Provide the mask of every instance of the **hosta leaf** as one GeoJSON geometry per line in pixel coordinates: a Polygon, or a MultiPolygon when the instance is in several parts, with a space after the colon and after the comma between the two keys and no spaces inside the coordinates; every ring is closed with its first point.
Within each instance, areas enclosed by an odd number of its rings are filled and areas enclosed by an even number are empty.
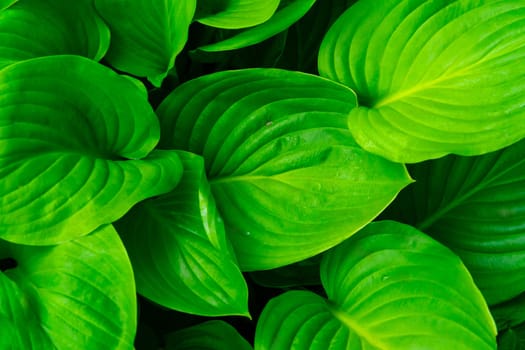
{"type": "Polygon", "coordinates": [[[95,11],[91,0],[82,0],[76,1],[73,7],[69,1],[43,0],[24,0],[22,1],[14,1],[0,2],[0,68],[15,62],[37,57],[62,54],[72,54],[84,56],[96,60],[100,60],[108,49],[110,37],[109,29],[95,11]]]}
{"type": "Polygon", "coordinates": [[[169,0],[165,1],[157,0],[136,0],[132,1],[114,0],[95,0],[96,7],[111,29],[111,44],[106,58],[111,65],[118,69],[137,76],[146,77],[154,86],[160,86],[168,71],[173,68],[176,56],[183,48],[187,40],[189,27],[195,11],[196,5],[196,0],[169,0]]]}
{"type": "Polygon", "coordinates": [[[516,329],[510,329],[505,331],[498,335],[498,350],[525,350],[525,325],[522,325],[516,329]]]}
{"type": "Polygon", "coordinates": [[[0,241],[1,258],[14,258],[18,264],[16,268],[0,272],[0,324],[12,324],[8,329],[8,334],[3,333],[6,328],[1,328],[2,339],[0,343],[6,339],[10,345],[7,349],[129,349],[133,346],[136,324],[136,297],[132,271],[126,252],[113,227],[109,225],[101,228],[87,236],[55,246],[29,246],[0,241]]]}
{"type": "Polygon", "coordinates": [[[379,222],[371,224],[325,255],[321,265],[321,276],[328,300],[311,292],[301,291],[288,292],[270,301],[262,312],[256,331],[255,349],[365,349],[395,350],[400,349],[496,349],[496,329],[485,302],[467,270],[458,257],[445,247],[412,227],[394,222],[379,222]]]}
{"type": "Polygon", "coordinates": [[[247,271],[275,268],[311,257],[339,243],[370,221],[392,200],[399,190],[411,181],[402,165],[396,164],[370,154],[356,145],[346,127],[346,115],[355,105],[354,93],[343,86],[312,75],[273,69],[249,69],[222,72],[198,78],[180,86],[162,102],[157,111],[161,121],[161,148],[183,149],[203,155],[214,196],[242,269],[247,271]]]}
{"type": "Polygon", "coordinates": [[[398,218],[419,228],[455,251],[466,264],[489,304],[493,304],[507,300],[525,291],[525,194],[523,190],[525,183],[525,139],[503,150],[476,157],[449,156],[441,159],[414,165],[409,169],[417,182],[408,188],[389,210],[391,217],[398,218]]]}
{"type": "Polygon", "coordinates": [[[208,52],[212,52],[233,50],[245,47],[259,43],[285,30],[302,17],[312,6],[316,0],[283,0],[274,15],[267,21],[252,28],[247,29],[228,38],[219,42],[199,47],[198,50],[208,52]]]}
{"type": "Polygon", "coordinates": [[[480,1],[476,0],[385,1],[361,0],[341,16],[326,35],[319,54],[319,68],[321,75],[343,83],[356,90],[362,106],[350,112],[348,125],[357,142],[367,150],[399,162],[415,162],[439,157],[451,153],[462,155],[477,155],[500,149],[525,137],[525,129],[518,126],[525,125],[525,86],[524,82],[525,66],[521,63],[525,57],[525,3],[519,0],[480,1]]]}
{"type": "Polygon", "coordinates": [[[232,315],[248,315],[247,304],[247,286],[237,265],[229,244],[226,240],[223,223],[218,214],[204,171],[204,163],[201,157],[185,152],[178,152],[183,162],[184,171],[180,184],[170,193],[142,202],[131,210],[116,226],[127,248],[135,273],[138,292],[144,296],[166,307],[189,313],[209,316],[232,315]]]}
{"type": "Polygon", "coordinates": [[[166,337],[166,350],[192,350],[196,349],[203,350],[222,350],[226,349],[245,350],[249,350],[253,349],[249,343],[230,325],[224,321],[216,320],[206,322],[168,334],[166,337]]]}
{"type": "Polygon", "coordinates": [[[525,293],[523,293],[518,296],[512,299],[502,303],[495,305],[490,308],[491,313],[496,323],[498,330],[503,330],[515,327],[525,322],[525,293]]]}
{"type": "Polygon", "coordinates": [[[162,151],[150,152],[158,141],[159,133],[158,121],[147,100],[146,93],[129,80],[94,62],[78,56],[50,56],[17,63],[0,70],[0,238],[23,244],[51,244],[87,234],[103,224],[110,223],[122,216],[135,203],[145,198],[167,192],[175,186],[181,173],[180,161],[174,152],[162,151]]]}
{"type": "Polygon", "coordinates": [[[199,0],[195,17],[198,22],[209,26],[226,29],[236,29],[254,26],[262,23],[270,19],[279,6],[280,0],[199,0]]]}

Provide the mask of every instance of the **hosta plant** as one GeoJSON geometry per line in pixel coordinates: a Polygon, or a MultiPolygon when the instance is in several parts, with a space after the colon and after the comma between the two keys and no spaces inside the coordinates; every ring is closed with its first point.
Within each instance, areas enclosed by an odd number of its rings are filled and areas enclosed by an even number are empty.
{"type": "Polygon", "coordinates": [[[525,3],[521,0],[321,0],[131,0],[4,0],[0,2],[0,349],[350,349],[525,349],[525,67],[525,3]]]}

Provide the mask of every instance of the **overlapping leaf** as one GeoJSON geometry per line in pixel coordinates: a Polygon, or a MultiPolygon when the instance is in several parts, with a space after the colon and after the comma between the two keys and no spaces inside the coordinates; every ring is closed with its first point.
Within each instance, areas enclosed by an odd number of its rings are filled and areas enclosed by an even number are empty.
{"type": "Polygon", "coordinates": [[[525,137],[525,128],[515,126],[525,125],[525,113],[522,107],[525,103],[525,66],[521,63],[525,55],[525,3],[519,0],[480,1],[472,0],[446,1],[387,1],[361,0],[345,12],[327,33],[319,54],[319,68],[321,75],[345,84],[356,90],[362,106],[353,110],[349,117],[348,125],[357,142],[365,149],[393,160],[410,163],[440,157],[447,154],[476,155],[500,149],[525,137]]]}
{"type": "Polygon", "coordinates": [[[65,54],[74,54],[84,56],[96,60],[100,60],[106,52],[109,46],[110,35],[109,30],[95,10],[91,0],[77,0],[73,7],[69,1],[43,0],[23,0],[21,1],[8,1],[4,4],[0,3],[0,69],[9,64],[19,61],[42,56],[65,54]]]}
{"type": "Polygon", "coordinates": [[[160,86],[168,71],[173,68],[176,56],[183,48],[187,40],[189,27],[194,15],[196,4],[196,0],[170,0],[166,1],[156,0],[136,0],[132,1],[112,0],[95,0],[96,7],[111,29],[111,45],[107,54],[106,58],[111,65],[118,69],[137,76],[146,77],[154,86],[160,86]]]}
{"type": "Polygon", "coordinates": [[[267,21],[257,26],[245,30],[219,42],[199,47],[198,50],[208,52],[213,52],[233,50],[245,47],[259,43],[285,30],[302,17],[312,6],[316,0],[284,0],[280,2],[279,7],[273,16],[267,21]]]}
{"type": "Polygon", "coordinates": [[[8,346],[1,349],[131,349],[135,335],[136,321],[136,298],[132,270],[125,249],[112,226],[104,226],[91,234],[56,246],[37,247],[21,245],[0,241],[1,258],[14,258],[19,266],[0,273],[0,345],[5,342],[8,346]]]}
{"type": "Polygon", "coordinates": [[[356,145],[346,127],[346,116],[355,105],[355,97],[352,91],[339,84],[308,74],[271,69],[250,69],[222,72],[196,79],[180,86],[157,109],[161,122],[161,148],[180,148],[203,155],[214,196],[243,270],[260,270],[286,265],[315,255],[339,243],[374,218],[410,180],[404,167],[367,153],[356,145]]]}
{"type": "Polygon", "coordinates": [[[226,349],[245,350],[249,350],[253,349],[249,343],[230,325],[223,321],[215,320],[206,322],[168,334],[166,341],[166,349],[169,350],[222,350],[226,349]]]}
{"type": "Polygon", "coordinates": [[[226,29],[239,29],[254,26],[262,23],[268,20],[274,13],[279,6],[280,0],[199,0],[195,17],[198,22],[209,26],[226,29]]]}
{"type": "Polygon", "coordinates": [[[262,312],[256,331],[255,350],[303,349],[383,349],[437,349],[496,349],[496,329],[485,302],[467,270],[459,258],[448,249],[412,227],[394,222],[377,222],[370,225],[325,255],[321,265],[321,276],[328,300],[311,292],[303,291],[288,292],[270,301],[262,312]]]}
{"type": "Polygon", "coordinates": [[[390,209],[388,215],[413,224],[431,235],[455,251],[463,260],[473,275],[477,284],[490,304],[505,301],[525,291],[525,190],[525,139],[503,150],[476,157],[449,156],[441,159],[414,165],[409,169],[417,182],[405,190],[390,209]]]}
{"type": "Polygon", "coordinates": [[[164,306],[188,313],[210,316],[229,315],[248,315],[247,304],[247,286],[237,265],[229,244],[226,240],[223,224],[217,212],[204,171],[204,163],[201,157],[185,152],[178,152],[183,162],[184,172],[180,183],[172,192],[146,201],[136,206],[121,220],[116,224],[130,255],[136,277],[138,291],[146,297],[164,306]]]}
{"type": "Polygon", "coordinates": [[[92,61],[78,56],[50,56],[17,63],[0,70],[0,237],[13,242],[27,244],[51,244],[87,234],[103,224],[107,224],[121,217],[132,205],[145,198],[167,192],[175,186],[181,173],[180,161],[174,152],[160,151],[150,152],[159,140],[159,123],[147,100],[145,92],[131,81],[92,61]]]}

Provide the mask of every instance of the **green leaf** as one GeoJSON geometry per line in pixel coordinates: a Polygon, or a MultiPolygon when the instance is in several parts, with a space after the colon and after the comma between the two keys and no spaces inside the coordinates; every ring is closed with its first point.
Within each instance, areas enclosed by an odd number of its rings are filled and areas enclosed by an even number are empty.
{"type": "Polygon", "coordinates": [[[525,323],[525,293],[523,293],[518,296],[512,299],[499,304],[495,305],[490,308],[491,313],[496,323],[498,330],[503,330],[515,327],[521,324],[525,323]]]}
{"type": "Polygon", "coordinates": [[[181,165],[177,155],[170,151],[157,151],[150,153],[158,141],[159,135],[158,121],[148,102],[144,89],[140,89],[131,81],[92,61],[78,56],[50,56],[17,63],[0,70],[0,238],[23,244],[52,244],[88,234],[101,225],[110,223],[124,215],[134,204],[146,198],[170,191],[176,184],[181,174],[181,165]]]}
{"type": "Polygon", "coordinates": [[[525,103],[525,66],[521,63],[525,55],[525,3],[519,0],[482,1],[472,0],[444,1],[439,0],[421,1],[388,1],[361,0],[345,12],[327,33],[319,53],[319,70],[321,75],[345,84],[356,91],[361,105],[350,113],[348,125],[357,142],[367,150],[395,161],[410,163],[440,157],[450,153],[462,155],[477,155],[500,149],[525,137],[525,111],[522,107],[525,103]]]}
{"type": "Polygon", "coordinates": [[[242,269],[246,271],[269,269],[289,264],[313,256],[338,244],[374,218],[410,180],[404,167],[368,153],[356,145],[346,127],[346,116],[355,105],[355,97],[352,91],[343,86],[313,75],[273,69],[249,69],[222,72],[198,78],[180,86],[162,102],[157,111],[161,122],[161,148],[183,149],[203,155],[214,196],[242,269]]]}
{"type": "Polygon", "coordinates": [[[197,9],[195,16],[195,20],[208,26],[226,29],[239,29],[254,26],[265,22],[271,18],[279,6],[280,0],[198,0],[197,9]]]}
{"type": "Polygon", "coordinates": [[[256,331],[255,349],[350,349],[434,349],[438,350],[447,349],[496,349],[496,328],[483,298],[461,260],[448,249],[419,231],[407,225],[384,221],[370,224],[357,234],[324,255],[321,267],[321,276],[328,300],[311,292],[295,291],[285,293],[270,301],[262,312],[256,331]]]}
{"type": "Polygon", "coordinates": [[[189,27],[195,11],[196,5],[196,0],[170,0],[164,1],[136,0],[132,1],[112,0],[94,0],[97,9],[110,27],[112,39],[106,58],[113,67],[136,76],[145,77],[155,86],[160,86],[163,80],[174,66],[175,58],[183,48],[187,40],[189,27]]]}
{"type": "Polygon", "coordinates": [[[248,292],[246,283],[237,265],[229,243],[227,242],[222,221],[219,216],[204,171],[204,163],[201,157],[185,152],[178,152],[183,163],[184,173],[178,186],[171,192],[143,202],[134,207],[116,226],[127,248],[135,273],[138,292],[144,296],[163,306],[189,313],[208,316],[237,315],[249,316],[247,305],[248,292]]]}
{"type": "Polygon", "coordinates": [[[510,329],[502,333],[498,337],[498,350],[525,350],[525,325],[521,325],[518,329],[510,329]]]}
{"type": "MultiPolygon", "coordinates": [[[[13,349],[131,349],[136,327],[136,297],[132,270],[126,252],[113,227],[109,225],[101,228],[87,236],[55,246],[29,246],[0,241],[0,258],[14,258],[19,266],[0,273],[0,324],[8,323],[7,340],[13,349]]],[[[4,330],[7,328],[2,327],[0,344],[6,340],[4,330]]]]}
{"type": "Polygon", "coordinates": [[[230,325],[223,321],[217,320],[209,321],[184,329],[171,333],[166,336],[166,350],[222,350],[226,349],[245,350],[249,350],[253,349],[249,343],[230,325]]]}
{"type": "Polygon", "coordinates": [[[256,44],[261,42],[285,30],[300,19],[312,6],[316,0],[283,0],[274,15],[267,21],[252,28],[247,29],[226,39],[219,42],[199,47],[196,51],[215,52],[233,50],[242,48],[256,44]]]}
{"type": "Polygon", "coordinates": [[[507,148],[481,156],[473,157],[452,156],[411,166],[410,171],[417,182],[404,190],[385,215],[414,225],[449,247],[462,258],[488,302],[492,305],[512,298],[525,291],[525,193],[522,189],[525,183],[525,139],[507,148]]]}
{"type": "Polygon", "coordinates": [[[43,0],[12,1],[0,2],[0,69],[12,63],[36,57],[64,54],[72,54],[84,56],[98,61],[103,57],[109,46],[110,36],[109,29],[95,11],[91,0],[82,0],[76,1],[73,7],[69,1],[43,0]]]}

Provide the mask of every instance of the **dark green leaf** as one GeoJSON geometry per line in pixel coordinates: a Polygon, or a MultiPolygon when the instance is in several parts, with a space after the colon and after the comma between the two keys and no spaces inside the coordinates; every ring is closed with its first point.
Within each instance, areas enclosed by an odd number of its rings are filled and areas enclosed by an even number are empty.
{"type": "Polygon", "coordinates": [[[255,346],[256,350],[305,349],[349,349],[380,349],[384,350],[413,349],[439,350],[448,349],[496,349],[496,329],[486,303],[461,260],[448,249],[414,228],[394,222],[379,222],[370,224],[357,234],[324,255],[321,267],[321,276],[328,300],[310,292],[294,291],[285,293],[269,302],[261,315],[256,331],[255,346]]]}
{"type": "Polygon", "coordinates": [[[0,70],[0,237],[13,242],[25,244],[52,244],[87,234],[103,224],[111,223],[126,213],[132,205],[146,198],[170,191],[176,185],[181,173],[181,165],[177,155],[170,151],[156,151],[149,154],[159,139],[158,120],[147,101],[144,89],[91,60],[77,56],[50,56],[17,63],[0,70]]]}
{"type": "Polygon", "coordinates": [[[280,0],[237,0],[233,1],[227,0],[199,0],[197,6],[197,11],[194,18],[199,22],[206,25],[219,28],[230,29],[236,29],[254,26],[262,23],[270,19],[278,7],[280,0]]]}
{"type": "Polygon", "coordinates": [[[184,172],[179,185],[171,192],[143,202],[134,207],[116,226],[127,248],[135,273],[138,292],[144,296],[166,307],[189,313],[209,316],[232,315],[240,315],[249,316],[247,306],[248,290],[225,235],[223,223],[218,214],[204,171],[204,163],[201,157],[185,152],[177,152],[183,162],[184,172]]]}
{"type": "Polygon", "coordinates": [[[37,57],[62,54],[72,54],[84,56],[96,60],[100,60],[108,49],[110,38],[109,29],[95,11],[91,0],[76,0],[74,6],[68,1],[44,0],[33,0],[15,1],[9,0],[0,2],[0,69],[15,62],[37,57]]]}
{"type": "Polygon", "coordinates": [[[319,54],[319,70],[321,75],[345,84],[357,92],[361,105],[350,113],[348,125],[357,142],[367,150],[395,161],[411,163],[443,156],[450,153],[465,155],[477,155],[500,149],[525,137],[525,128],[517,126],[525,125],[525,65],[521,64],[525,56],[525,2],[518,0],[481,1],[475,0],[383,1],[361,0],[341,16],[326,35],[319,54]]]}
{"type": "Polygon", "coordinates": [[[173,68],[176,56],[183,48],[187,40],[189,27],[195,11],[196,5],[196,0],[170,0],[164,1],[138,0],[128,1],[106,0],[95,0],[96,7],[111,29],[111,44],[106,58],[112,66],[118,69],[137,76],[146,77],[154,86],[160,86],[163,80],[167,75],[169,70],[173,68]]]}
{"type": "Polygon", "coordinates": [[[161,148],[184,149],[203,155],[213,192],[242,269],[248,271],[275,268],[308,258],[332,247],[351,235],[377,215],[410,180],[404,167],[368,153],[356,145],[346,127],[346,115],[356,104],[353,92],[343,86],[313,75],[273,69],[250,69],[222,72],[196,79],[180,86],[157,109],[161,122],[161,148]]]}

